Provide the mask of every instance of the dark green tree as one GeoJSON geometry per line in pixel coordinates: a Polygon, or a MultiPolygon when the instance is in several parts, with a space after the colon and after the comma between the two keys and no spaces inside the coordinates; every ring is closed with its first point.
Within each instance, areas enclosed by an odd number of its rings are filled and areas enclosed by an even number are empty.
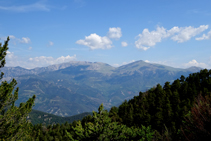
{"type": "MultiPolygon", "coordinates": [[[[30,136],[29,132],[30,132],[32,127],[31,123],[28,122],[26,118],[31,110],[35,100],[35,95],[31,98],[25,103],[21,103],[18,108],[15,106],[15,102],[18,98],[18,88],[14,89],[17,83],[15,79],[13,79],[9,84],[7,81],[3,81],[1,85],[0,86],[0,139],[5,140],[21,140],[25,139],[30,138],[30,136]],[[13,90],[14,90],[14,94],[12,94],[13,90]]],[[[0,42],[0,68],[4,67],[5,63],[6,52],[8,49],[9,36],[2,47],[2,45],[0,42]]],[[[0,80],[2,78],[4,74],[5,73],[1,72],[1,76],[0,80]]]]}
{"type": "Polygon", "coordinates": [[[183,123],[182,129],[181,129],[185,139],[182,140],[185,140],[197,141],[204,140],[210,140],[211,138],[211,99],[211,95],[207,95],[204,97],[200,94],[196,99],[194,105],[189,112],[185,117],[183,123]]]}
{"type": "Polygon", "coordinates": [[[70,133],[66,131],[67,134],[71,140],[80,141],[94,141],[92,140],[99,141],[120,140],[123,141],[128,140],[151,141],[155,132],[152,132],[150,127],[147,127],[143,126],[140,128],[128,127],[125,125],[120,124],[117,122],[112,122],[108,112],[105,110],[103,110],[103,105],[101,104],[98,110],[98,114],[97,112],[93,112],[93,114],[94,122],[90,122],[86,123],[85,127],[83,129],[81,122],[79,121],[77,122],[77,126],[73,128],[75,132],[75,136],[71,135],[70,133]]]}

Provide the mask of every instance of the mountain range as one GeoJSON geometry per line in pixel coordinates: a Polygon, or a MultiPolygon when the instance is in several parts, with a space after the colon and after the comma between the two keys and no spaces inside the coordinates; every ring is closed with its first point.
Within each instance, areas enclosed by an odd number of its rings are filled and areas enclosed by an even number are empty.
{"type": "Polygon", "coordinates": [[[203,68],[191,67],[187,69],[175,68],[163,65],[148,63],[140,60],[129,64],[118,67],[113,67],[105,63],[97,62],[75,61],[43,67],[31,69],[27,69],[20,67],[5,67],[0,70],[5,73],[4,74],[3,80],[10,81],[14,78],[17,80],[19,89],[19,98],[16,103],[18,105],[22,102],[26,101],[35,94],[36,98],[35,105],[33,109],[64,117],[97,110],[102,102],[107,110],[113,106],[118,106],[125,100],[130,99],[139,94],[140,91],[145,91],[159,83],[162,85],[167,81],[171,82],[182,75],[187,76],[191,73],[200,71],[203,68]]]}
{"type": "Polygon", "coordinates": [[[82,120],[85,116],[92,115],[92,112],[87,112],[75,115],[74,116],[64,117],[59,116],[47,113],[32,109],[32,110],[27,117],[27,120],[33,124],[34,125],[38,124],[49,125],[59,124],[63,124],[67,122],[69,123],[73,123],[75,121],[82,120]]]}

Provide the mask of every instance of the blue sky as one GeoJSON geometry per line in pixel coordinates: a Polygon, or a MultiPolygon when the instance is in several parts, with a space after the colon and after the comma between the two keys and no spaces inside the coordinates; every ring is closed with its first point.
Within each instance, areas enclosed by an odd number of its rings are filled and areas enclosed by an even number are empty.
{"type": "Polygon", "coordinates": [[[211,17],[210,0],[116,0],[36,0],[7,0],[5,1],[0,1],[0,11],[1,15],[0,26],[0,42],[4,42],[7,36],[10,36],[9,48],[6,59],[6,66],[20,66],[26,68],[42,67],[65,62],[74,61],[104,62],[117,67],[135,61],[142,60],[148,62],[161,64],[179,68],[187,68],[191,66],[196,66],[211,69],[211,17]]]}

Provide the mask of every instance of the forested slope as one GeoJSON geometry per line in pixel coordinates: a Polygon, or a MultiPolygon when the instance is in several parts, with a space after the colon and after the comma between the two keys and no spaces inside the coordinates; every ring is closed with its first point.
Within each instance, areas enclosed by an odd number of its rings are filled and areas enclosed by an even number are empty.
{"type": "MultiPolygon", "coordinates": [[[[211,139],[211,91],[211,70],[204,69],[197,73],[190,74],[186,79],[183,75],[172,83],[166,82],[163,87],[159,84],[145,92],[140,92],[139,95],[128,101],[125,100],[119,107],[112,107],[110,111],[104,110],[103,104],[99,105],[98,112],[93,111],[93,116],[89,115],[80,120],[70,123],[51,125],[46,126],[41,124],[34,125],[27,121],[28,114],[30,113],[35,101],[36,96],[34,95],[25,102],[27,103],[20,103],[19,107],[15,106],[15,102],[18,98],[18,92],[19,88],[14,89],[18,82],[14,78],[9,84],[7,81],[3,81],[0,86],[0,140],[7,140],[11,141],[24,140],[41,140],[45,141],[56,140],[80,140],[84,141],[103,140],[119,140],[123,141],[130,140],[138,140],[142,141],[147,140],[170,140],[175,141],[182,140],[192,140],[190,141],[201,140],[205,141],[211,139]]],[[[9,38],[9,36],[2,47],[0,42],[0,68],[4,67],[5,63],[5,59],[9,38]]],[[[5,74],[1,72],[0,80],[5,74]]]]}
{"type": "Polygon", "coordinates": [[[66,122],[71,123],[76,120],[82,120],[85,116],[93,114],[91,112],[87,112],[79,114],[72,116],[67,117],[63,117],[51,114],[36,110],[33,110],[32,108],[32,110],[29,114],[27,118],[27,120],[31,122],[34,125],[38,124],[42,123],[40,124],[50,125],[57,124],[61,124],[66,122]]]}
{"type": "MultiPolygon", "coordinates": [[[[205,70],[207,69],[199,71],[201,72],[191,74],[186,78],[182,76],[171,84],[167,81],[163,87],[159,84],[156,86],[145,92],[140,92],[139,95],[128,101],[124,101],[119,107],[116,115],[112,115],[112,119],[121,121],[121,123],[126,125],[130,127],[132,126],[141,127],[142,125],[147,126],[151,125],[152,129],[157,130],[161,135],[167,128],[171,133],[173,138],[178,140],[177,132],[179,132],[183,122],[185,116],[186,116],[193,106],[194,102],[196,102],[196,98],[199,96],[205,97],[206,96],[210,96],[211,88],[211,70],[205,70]]],[[[111,110],[110,113],[114,111],[111,110]]],[[[205,111],[210,112],[211,111],[205,111]]]]}
{"type": "Polygon", "coordinates": [[[211,101],[211,70],[204,69],[197,73],[191,74],[187,77],[182,76],[171,84],[167,81],[163,87],[159,84],[145,92],[140,92],[139,95],[128,101],[124,101],[119,107],[112,107],[110,111],[103,110],[103,105],[99,106],[98,112],[93,112],[93,117],[91,115],[84,117],[82,121],[75,121],[71,124],[66,123],[61,125],[57,124],[52,127],[48,126],[47,128],[40,125],[34,126],[34,131],[33,138],[45,140],[76,140],[112,140],[165,140],[204,140],[211,139],[210,133],[211,131],[210,127],[211,111],[210,107],[211,101]]]}

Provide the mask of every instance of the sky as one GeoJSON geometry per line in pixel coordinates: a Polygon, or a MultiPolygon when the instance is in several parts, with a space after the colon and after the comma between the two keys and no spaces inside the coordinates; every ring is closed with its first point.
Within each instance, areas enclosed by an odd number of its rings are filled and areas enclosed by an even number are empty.
{"type": "Polygon", "coordinates": [[[18,66],[29,69],[37,67],[45,67],[50,65],[63,63],[71,61],[78,61],[101,62],[117,67],[136,61],[142,60],[146,62],[160,64],[180,68],[186,68],[194,66],[211,69],[211,17],[210,0],[59,0],[0,0],[0,13],[1,17],[0,24],[0,42],[3,44],[7,37],[10,36],[9,47],[6,58],[6,66],[18,66]]]}

